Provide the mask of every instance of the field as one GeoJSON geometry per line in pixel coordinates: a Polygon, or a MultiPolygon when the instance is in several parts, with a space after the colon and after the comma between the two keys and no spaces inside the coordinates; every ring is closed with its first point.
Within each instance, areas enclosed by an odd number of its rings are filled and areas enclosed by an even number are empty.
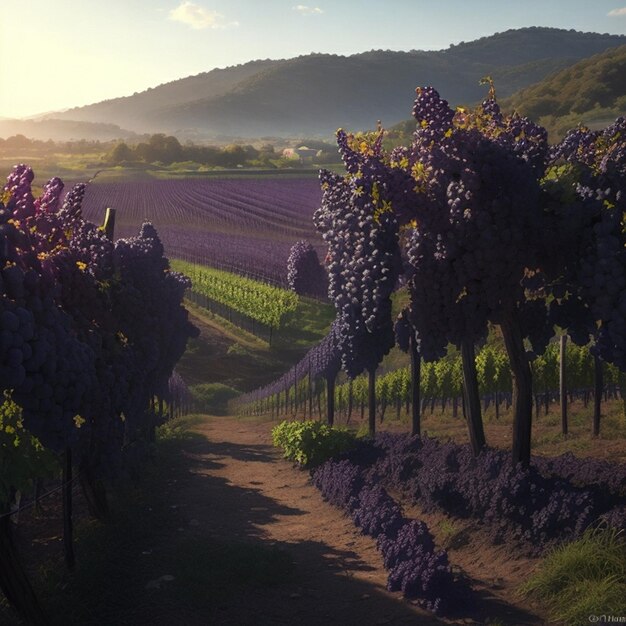
{"type": "Polygon", "coordinates": [[[204,176],[196,178],[111,182],[101,182],[98,177],[88,188],[83,207],[86,217],[97,223],[102,222],[105,207],[116,208],[116,233],[120,238],[135,235],[143,221],[151,221],[157,229],[170,257],[214,267],[282,285],[286,284],[287,260],[291,246],[298,240],[312,241],[321,251],[321,240],[313,227],[312,214],[319,205],[321,194],[319,182],[314,176],[303,177],[292,174],[274,176],[266,175],[230,177],[204,176]]]}

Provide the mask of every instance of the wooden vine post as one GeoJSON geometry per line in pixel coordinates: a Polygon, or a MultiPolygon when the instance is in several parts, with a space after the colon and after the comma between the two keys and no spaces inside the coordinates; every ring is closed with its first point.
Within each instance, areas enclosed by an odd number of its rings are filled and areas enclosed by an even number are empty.
{"type": "Polygon", "coordinates": [[[421,358],[418,349],[414,331],[411,330],[409,341],[409,348],[411,363],[411,422],[412,426],[411,431],[411,435],[417,436],[421,436],[421,406],[420,391],[421,369],[421,358]]]}
{"type": "Polygon", "coordinates": [[[70,447],[67,447],[62,457],[62,499],[63,521],[63,538],[64,552],[66,565],[69,570],[73,570],[75,565],[75,556],[73,546],[72,494],[73,483],[72,468],[72,452],[70,447]]]}
{"type": "Polygon", "coordinates": [[[561,413],[561,420],[562,434],[567,436],[568,432],[567,391],[566,368],[566,355],[567,335],[561,335],[560,340],[559,379],[559,389],[561,413]]]}

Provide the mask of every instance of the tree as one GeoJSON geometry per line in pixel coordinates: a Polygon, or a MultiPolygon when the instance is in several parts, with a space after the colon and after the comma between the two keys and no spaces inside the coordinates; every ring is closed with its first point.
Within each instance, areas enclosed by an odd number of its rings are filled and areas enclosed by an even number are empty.
{"type": "Polygon", "coordinates": [[[122,142],[116,145],[111,153],[110,160],[113,164],[117,165],[121,164],[125,162],[130,162],[134,160],[134,156],[133,152],[126,143],[122,142]]]}

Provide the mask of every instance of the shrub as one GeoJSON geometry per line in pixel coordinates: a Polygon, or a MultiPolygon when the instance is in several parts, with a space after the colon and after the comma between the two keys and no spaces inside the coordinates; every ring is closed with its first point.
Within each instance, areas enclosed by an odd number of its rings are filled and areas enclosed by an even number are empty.
{"type": "Polygon", "coordinates": [[[331,427],[324,423],[315,421],[283,421],[272,429],[272,438],[274,446],[282,448],[284,452],[284,457],[308,468],[314,467],[333,457],[349,450],[354,447],[356,440],[353,434],[346,429],[342,428],[331,427]]]}

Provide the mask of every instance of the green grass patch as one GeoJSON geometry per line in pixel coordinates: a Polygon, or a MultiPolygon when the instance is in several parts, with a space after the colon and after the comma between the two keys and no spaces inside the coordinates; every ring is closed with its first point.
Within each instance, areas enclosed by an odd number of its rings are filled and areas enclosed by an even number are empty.
{"type": "Polygon", "coordinates": [[[156,429],[157,449],[161,448],[166,453],[169,447],[178,440],[184,440],[188,441],[196,439],[201,436],[190,431],[190,428],[203,422],[204,420],[203,415],[195,414],[189,414],[167,421],[156,429]]]}
{"type": "Polygon", "coordinates": [[[300,296],[295,312],[287,318],[284,325],[275,336],[272,343],[272,348],[279,353],[285,352],[302,351],[320,342],[326,335],[335,316],[335,310],[332,305],[305,297],[300,296]]]}
{"type": "Polygon", "coordinates": [[[239,395],[238,391],[227,385],[220,383],[203,383],[195,385],[190,388],[197,410],[214,415],[226,415],[228,411],[228,402],[239,395]]]}
{"type": "Polygon", "coordinates": [[[586,531],[581,539],[555,549],[547,555],[537,571],[523,586],[521,590],[524,594],[533,596],[545,602],[550,610],[553,619],[572,626],[589,623],[591,616],[611,615],[616,616],[626,616],[626,539],[623,534],[611,529],[597,528],[586,531]]]}

